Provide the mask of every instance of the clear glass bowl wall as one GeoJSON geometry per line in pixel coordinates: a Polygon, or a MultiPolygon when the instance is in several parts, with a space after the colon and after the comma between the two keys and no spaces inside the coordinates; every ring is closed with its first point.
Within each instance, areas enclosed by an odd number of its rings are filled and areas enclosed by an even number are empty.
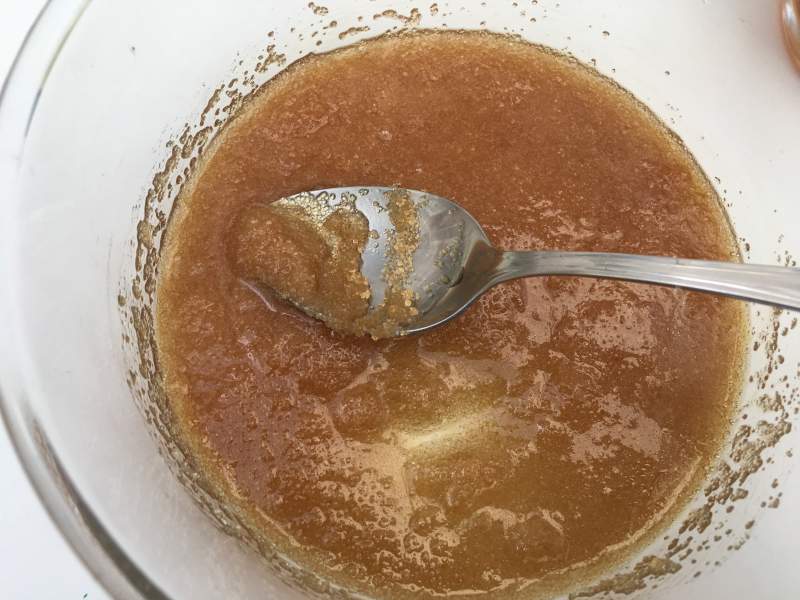
{"type": "MultiPolygon", "coordinates": [[[[283,67],[262,64],[270,43],[291,62],[308,53],[326,51],[403,25],[398,19],[372,17],[390,8],[405,16],[419,13],[419,27],[483,29],[510,33],[569,52],[620,82],[646,103],[681,136],[714,181],[728,209],[747,261],[774,264],[800,254],[800,166],[800,82],[781,39],[777,3],[742,0],[709,3],[702,0],[577,2],[438,2],[438,8],[406,1],[325,2],[327,13],[303,2],[272,2],[260,0],[173,2],[92,2],[70,0],[49,3],[30,35],[6,85],[0,106],[0,177],[4,205],[0,228],[0,387],[4,416],[27,472],[64,535],[110,592],[117,598],[299,598],[315,592],[289,587],[258,555],[219,529],[167,467],[171,450],[159,442],[146,394],[136,402],[127,381],[140,362],[135,346],[122,343],[135,299],[120,308],[117,295],[128,293],[133,276],[137,228],[152,181],[187,124],[193,133],[214,88],[238,78],[227,90],[244,90],[242,75],[262,61],[255,83],[266,81],[283,67]],[[339,34],[351,27],[369,27],[341,40],[339,34]]],[[[789,316],[753,306],[750,319],[758,346],[750,358],[740,417],[722,459],[734,469],[742,466],[730,452],[740,426],[750,426],[752,447],[763,464],[738,487],[748,491],[739,501],[712,502],[713,524],[691,542],[698,559],[635,598],[750,598],[759,582],[769,582],[767,597],[789,597],[800,588],[800,576],[789,559],[800,550],[800,517],[790,508],[800,500],[800,478],[791,474],[800,343],[789,316]],[[780,395],[781,408],[763,400],[780,395]]],[[[159,209],[168,212],[179,186],[174,178],[194,155],[190,151],[173,172],[159,209]]],[[[662,539],[619,569],[628,573],[645,556],[662,556],[668,551],[662,539]]],[[[702,490],[686,514],[710,502],[702,490]]],[[[223,92],[219,107],[231,101],[223,92]]]]}

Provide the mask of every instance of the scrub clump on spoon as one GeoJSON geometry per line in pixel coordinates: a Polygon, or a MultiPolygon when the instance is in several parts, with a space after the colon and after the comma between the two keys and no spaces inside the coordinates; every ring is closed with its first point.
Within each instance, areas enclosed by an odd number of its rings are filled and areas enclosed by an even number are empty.
{"type": "Polygon", "coordinates": [[[271,203],[256,203],[246,207],[235,218],[229,234],[228,248],[234,271],[249,284],[270,289],[280,297],[339,332],[356,336],[369,335],[375,339],[396,336],[403,326],[417,315],[414,292],[410,288],[409,279],[413,270],[413,256],[418,244],[419,221],[416,208],[404,190],[393,190],[386,193],[386,207],[392,229],[386,233],[386,259],[381,275],[385,288],[382,299],[375,303],[369,281],[361,272],[362,256],[371,240],[377,241],[380,232],[370,231],[367,219],[355,206],[355,194],[338,198],[326,193],[303,193],[271,203]]]}

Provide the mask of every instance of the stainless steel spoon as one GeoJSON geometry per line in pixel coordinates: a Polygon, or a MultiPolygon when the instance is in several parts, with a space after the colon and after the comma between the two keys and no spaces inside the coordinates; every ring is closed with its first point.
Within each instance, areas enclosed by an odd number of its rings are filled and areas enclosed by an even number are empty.
{"type": "MultiPolygon", "coordinates": [[[[800,311],[800,269],[784,267],[612,253],[542,251],[502,251],[493,247],[478,222],[465,210],[451,200],[420,191],[399,190],[406,193],[416,206],[419,220],[419,245],[413,256],[413,271],[407,283],[417,297],[418,318],[404,327],[402,334],[419,333],[436,327],[459,315],[485,292],[499,283],[523,277],[554,275],[584,276],[634,281],[693,289],[800,311]]],[[[329,206],[334,209],[339,203],[355,201],[355,206],[368,219],[373,235],[362,254],[362,271],[372,287],[372,306],[377,306],[383,301],[386,285],[382,275],[394,226],[389,218],[388,197],[398,188],[380,187],[346,187],[309,192],[316,196],[322,194],[329,206]]],[[[287,203],[309,196],[307,192],[280,200],[287,203]]]]}

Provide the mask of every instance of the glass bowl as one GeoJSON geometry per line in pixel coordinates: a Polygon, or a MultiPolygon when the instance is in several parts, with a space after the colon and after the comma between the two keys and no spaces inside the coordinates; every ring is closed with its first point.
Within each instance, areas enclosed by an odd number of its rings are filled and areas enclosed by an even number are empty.
{"type": "MultiPolygon", "coordinates": [[[[181,468],[182,456],[162,435],[160,401],[148,373],[154,357],[146,342],[152,302],[145,283],[157,270],[160,224],[206,143],[246,93],[309,52],[322,52],[400,27],[482,29],[513,34],[571,53],[632,90],[683,139],[716,184],[740,239],[743,256],[749,262],[792,264],[800,249],[800,166],[800,78],[783,43],[778,2],[678,0],[671,2],[609,0],[605,2],[497,1],[488,2],[326,1],[324,7],[302,1],[99,2],[64,0],[47,4],[28,37],[5,86],[0,105],[0,176],[5,202],[0,228],[0,386],[3,414],[22,461],[39,494],[68,541],[110,593],[117,598],[293,598],[347,595],[310,575],[294,578],[294,566],[279,556],[264,558],[226,532],[238,532],[239,524],[199,488],[192,473],[181,468]]],[[[800,477],[792,473],[797,433],[800,348],[795,316],[753,306],[750,311],[753,340],[738,417],[716,470],[687,509],[663,535],[612,573],[581,584],[578,591],[620,593],[636,598],[792,597],[800,590],[800,574],[790,559],[800,551],[800,516],[788,507],[800,501],[800,477]]]]}

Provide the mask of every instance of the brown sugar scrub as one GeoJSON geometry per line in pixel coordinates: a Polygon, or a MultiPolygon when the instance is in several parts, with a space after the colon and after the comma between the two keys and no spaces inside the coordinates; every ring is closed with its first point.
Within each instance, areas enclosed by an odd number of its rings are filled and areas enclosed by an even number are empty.
{"type": "Polygon", "coordinates": [[[279,202],[271,204],[256,204],[246,207],[235,221],[231,232],[230,251],[235,272],[245,280],[270,288],[279,296],[307,313],[324,321],[333,329],[344,332],[361,333],[353,325],[367,315],[371,293],[368,282],[361,272],[361,255],[369,235],[368,224],[364,216],[357,212],[340,209],[315,220],[313,213],[300,206],[285,205],[279,202]]]}
{"type": "Polygon", "coordinates": [[[324,322],[333,330],[352,335],[369,335],[375,339],[391,337],[417,314],[414,295],[407,282],[413,268],[413,254],[418,245],[418,217],[416,209],[406,191],[394,190],[387,194],[387,210],[394,229],[388,241],[387,261],[382,277],[386,284],[386,291],[380,304],[371,309],[371,291],[369,283],[361,272],[361,256],[373,232],[369,231],[367,219],[355,207],[355,196],[333,206],[328,193],[302,193],[270,204],[259,203],[248,206],[236,217],[227,242],[234,272],[246,282],[269,289],[283,299],[324,322]]]}
{"type": "MultiPolygon", "coordinates": [[[[522,41],[490,34],[423,32],[377,39],[294,64],[260,91],[214,141],[170,219],[158,283],[156,324],[159,356],[176,437],[202,469],[213,492],[237,514],[252,534],[309,570],[348,589],[379,597],[423,597],[453,593],[535,596],[615,564],[663,530],[700,485],[726,434],[739,390],[745,309],[730,299],[655,286],[584,278],[534,278],[506,283],[490,291],[461,317],[425,335],[378,340],[337,333],[280,298],[326,287],[325,275],[293,262],[297,256],[331,261],[330,244],[308,235],[296,213],[271,212],[270,203],[300,191],[361,184],[396,185],[454,198],[478,220],[497,247],[622,252],[737,261],[733,234],[714,191],[687,150],[633,97],[583,64],[522,41]]],[[[332,225],[361,241],[364,228],[346,219],[332,225]]],[[[342,257],[339,268],[353,274],[355,262],[342,257]]],[[[342,305],[342,320],[364,310],[342,305]]],[[[355,274],[346,284],[364,290],[355,274]]]]}

